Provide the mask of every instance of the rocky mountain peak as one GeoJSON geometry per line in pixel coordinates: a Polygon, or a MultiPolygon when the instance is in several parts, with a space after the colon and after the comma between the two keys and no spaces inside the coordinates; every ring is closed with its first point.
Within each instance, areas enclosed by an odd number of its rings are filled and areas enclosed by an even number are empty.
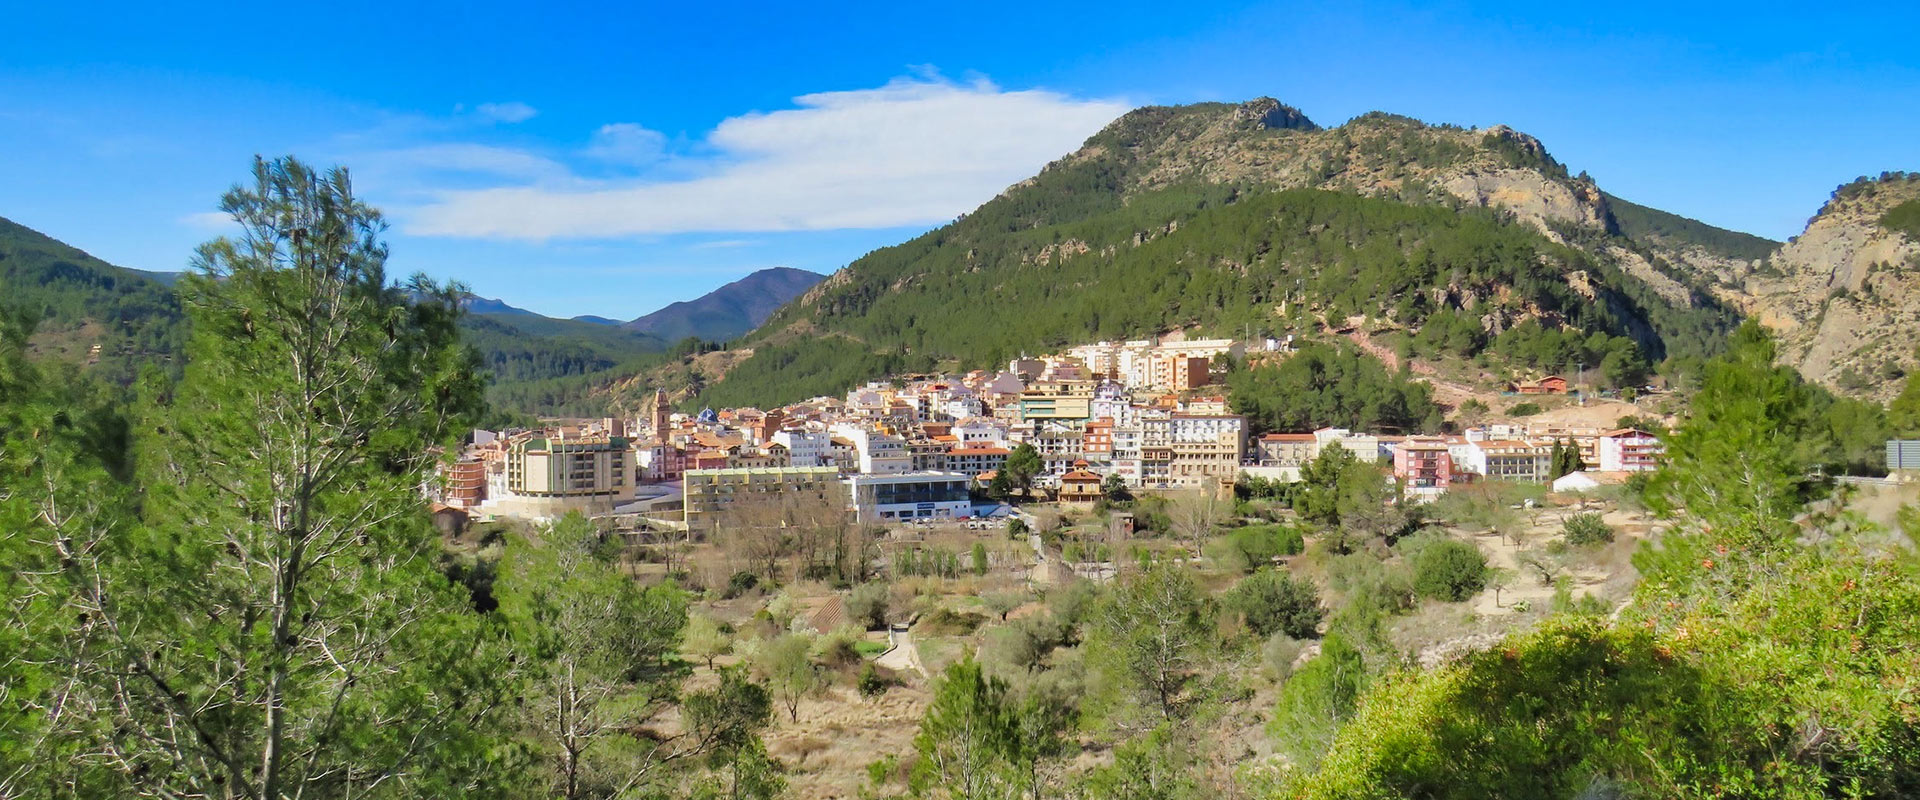
{"type": "Polygon", "coordinates": [[[1298,109],[1282,103],[1272,97],[1260,97],[1242,104],[1235,108],[1232,117],[1236,123],[1251,123],[1259,129],[1317,131],[1322,129],[1298,109]]]}
{"type": "Polygon", "coordinates": [[[1735,301],[1781,335],[1781,358],[1806,375],[1843,391],[1887,400],[1898,388],[1897,376],[1915,367],[1914,342],[1920,340],[1920,174],[1884,173],[1876,178],[1862,178],[1838,188],[1798,237],[1780,247],[1764,264],[1747,276],[1735,301]]]}

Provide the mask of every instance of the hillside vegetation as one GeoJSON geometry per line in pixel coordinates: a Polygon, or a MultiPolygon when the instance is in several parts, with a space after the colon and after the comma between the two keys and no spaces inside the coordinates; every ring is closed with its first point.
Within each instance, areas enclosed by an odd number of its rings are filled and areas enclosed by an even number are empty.
{"type": "Polygon", "coordinates": [[[101,344],[104,370],[129,380],[139,363],[167,360],[181,351],[183,314],[172,289],[152,274],[118,267],[9,220],[0,217],[0,304],[37,321],[42,337],[79,339],[77,346],[101,344]],[[78,332],[88,322],[99,326],[95,336],[78,332]]]}
{"type": "MultiPolygon", "coordinates": [[[[1524,363],[1557,367],[1633,345],[1632,357],[1652,364],[1671,356],[1709,356],[1737,318],[1649,245],[1618,235],[1606,200],[1584,176],[1572,176],[1533,139],[1503,128],[1477,131],[1373,113],[1333,129],[1320,129],[1292,108],[1267,101],[1138,109],[1115,122],[1075,152],[950,225],[861,258],[782,310],[746,341],[757,353],[707,395],[764,404],[792,400],[801,381],[836,391],[872,373],[823,382],[802,373],[814,360],[788,351],[808,344],[786,341],[790,329],[843,334],[877,354],[893,352],[928,362],[984,367],[1014,355],[1103,338],[1130,338],[1178,329],[1223,335],[1290,332],[1312,334],[1360,316],[1414,333],[1438,316],[1471,335],[1443,337],[1468,357],[1508,336],[1500,352],[1543,350],[1514,344],[1513,337],[1549,336],[1583,342],[1596,333],[1621,342],[1573,353],[1556,344],[1524,363]]],[[[1752,250],[1753,241],[1681,218],[1631,207],[1628,227],[1731,255],[1752,250]]]]}

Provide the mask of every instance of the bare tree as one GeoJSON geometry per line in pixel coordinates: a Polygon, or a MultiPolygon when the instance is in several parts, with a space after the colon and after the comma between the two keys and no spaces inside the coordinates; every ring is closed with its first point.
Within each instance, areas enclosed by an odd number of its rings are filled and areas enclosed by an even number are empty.
{"type": "Polygon", "coordinates": [[[1200,489],[1183,493],[1175,497],[1168,507],[1168,515],[1177,534],[1188,541],[1191,552],[1197,554],[1206,540],[1220,524],[1226,520],[1231,510],[1230,505],[1216,492],[1200,489]]]}

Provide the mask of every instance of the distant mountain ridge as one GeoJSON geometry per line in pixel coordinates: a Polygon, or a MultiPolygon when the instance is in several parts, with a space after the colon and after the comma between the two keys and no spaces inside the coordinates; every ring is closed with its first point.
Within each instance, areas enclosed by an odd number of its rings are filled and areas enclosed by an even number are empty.
{"type": "Polygon", "coordinates": [[[1533,369],[1567,370],[1634,341],[1643,360],[1714,352],[1739,316],[1713,288],[1720,274],[1747,267],[1774,243],[1611,198],[1586,174],[1570,172],[1536,138],[1508,127],[1466,128],[1374,111],[1328,129],[1271,97],[1245,102],[1142,108],[1126,113],[1071,152],[951,224],[856,260],[788,305],[740,343],[756,352],[705,387],[702,400],[717,405],[766,404],[798,399],[792,392],[832,392],[881,372],[989,365],[1014,354],[1098,339],[1131,338],[1178,330],[1205,335],[1253,332],[1318,334],[1359,324],[1471,357],[1493,348],[1533,369]]]}
{"type": "Polygon", "coordinates": [[[34,345],[49,356],[74,360],[88,358],[87,349],[94,344],[101,347],[100,362],[119,378],[129,380],[143,362],[170,361],[183,345],[184,315],[169,285],[178,273],[153,273],[116,266],[70,245],[5,218],[0,218],[0,304],[32,313],[40,324],[34,345]]]}
{"type": "Polygon", "coordinates": [[[748,333],[763,323],[777,310],[826,278],[818,273],[787,267],[774,267],[760,270],[693,300],[677,302],[623,324],[625,328],[650,334],[670,342],[692,336],[708,341],[727,341],[748,333]]]}

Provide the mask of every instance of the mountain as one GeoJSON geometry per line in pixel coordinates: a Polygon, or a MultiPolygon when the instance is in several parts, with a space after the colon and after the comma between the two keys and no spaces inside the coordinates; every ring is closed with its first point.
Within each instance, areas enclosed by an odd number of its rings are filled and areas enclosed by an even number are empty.
{"type": "Polygon", "coordinates": [[[532,312],[509,305],[500,299],[484,298],[470,294],[466,294],[461,297],[462,307],[471,314],[494,314],[524,316],[540,316],[532,312]]]}
{"type": "Polygon", "coordinates": [[[623,324],[619,320],[593,315],[580,315],[570,318],[575,321],[585,322],[602,325],[606,325],[617,326],[623,324]]]}
{"type": "Polygon", "coordinates": [[[1075,151],[949,225],[858,259],[782,309],[742,342],[756,352],[707,388],[705,399],[716,404],[763,404],[793,399],[798,391],[833,391],[879,370],[988,365],[1019,353],[1097,339],[1129,338],[1178,330],[1199,334],[1286,333],[1314,336],[1361,325],[1411,338],[1412,346],[1474,358],[1486,353],[1517,369],[1563,370],[1613,357],[1619,364],[1712,353],[1739,316],[1712,288],[1716,269],[1744,268],[1766,242],[1610,198],[1585,174],[1570,174],[1537,139],[1506,127],[1472,129],[1375,112],[1326,129],[1291,107],[1264,97],[1255,101],[1136,109],[1116,120],[1075,151]]]}
{"type": "Polygon", "coordinates": [[[35,316],[39,323],[32,343],[40,355],[75,361],[88,360],[91,346],[100,345],[99,368],[117,379],[130,379],[142,362],[171,360],[183,343],[183,313],[169,286],[172,274],[143,272],[112,265],[81,250],[5,218],[0,218],[0,305],[22,310],[35,316]]]}
{"type": "Polygon", "coordinates": [[[762,324],[774,311],[820,282],[825,276],[805,270],[781,267],[760,270],[693,300],[677,302],[626,323],[622,327],[672,341],[691,336],[708,341],[728,341],[745,334],[762,324]]]}
{"type": "Polygon", "coordinates": [[[1901,375],[1916,368],[1915,344],[1920,342],[1920,243],[1920,174],[1886,173],[1876,178],[1863,178],[1839,187],[1799,235],[1735,278],[1726,296],[1780,334],[1780,360],[1795,367],[1805,376],[1846,393],[1886,401],[1899,391],[1901,375]]]}
{"type": "MultiPolygon", "coordinates": [[[[98,363],[88,369],[124,384],[146,363],[176,364],[185,341],[187,322],[172,285],[180,273],[153,273],[118,267],[15,222],[0,217],[0,306],[24,310],[39,321],[32,342],[36,356],[76,362],[91,361],[91,346],[101,345],[98,363]]],[[[479,352],[493,379],[488,390],[497,407],[506,412],[598,411],[574,400],[583,394],[574,384],[604,384],[672,357],[664,340],[646,333],[585,321],[552,319],[491,299],[468,296],[462,300],[469,313],[462,321],[463,335],[479,352]]]]}

